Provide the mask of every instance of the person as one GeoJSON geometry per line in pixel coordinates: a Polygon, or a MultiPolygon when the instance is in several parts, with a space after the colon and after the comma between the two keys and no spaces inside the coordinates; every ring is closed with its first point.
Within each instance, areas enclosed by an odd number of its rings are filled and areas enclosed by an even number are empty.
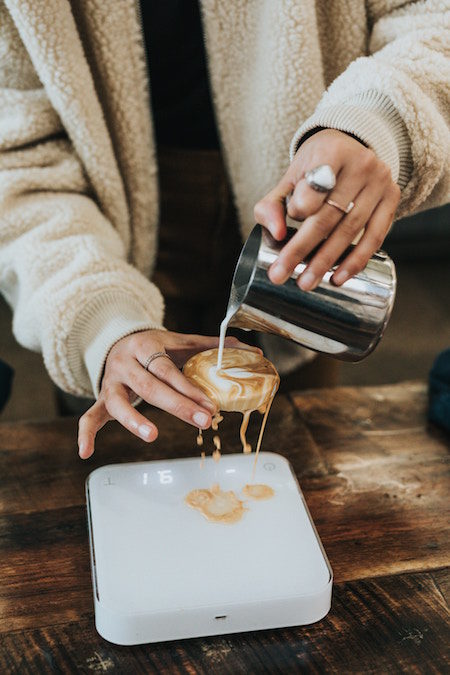
{"type": "MultiPolygon", "coordinates": [[[[78,396],[95,396],[97,400],[79,421],[79,454],[85,458],[93,453],[96,433],[111,418],[148,442],[157,436],[157,427],[131,404],[136,395],[194,425],[206,429],[211,423],[212,404],[177,369],[191,353],[217,345],[217,338],[185,333],[193,316],[207,317],[215,299],[224,299],[237,249],[256,219],[280,241],[285,234],[287,217],[303,223],[268,273],[274,283],[283,283],[296,264],[320,244],[298,282],[303,291],[311,291],[358,234],[361,240],[333,273],[337,286],[363,268],[397,217],[444,202],[448,195],[448,61],[445,57],[447,10],[440,1],[356,0],[351,3],[330,3],[325,0],[200,1],[201,19],[196,1],[142,2],[140,15],[134,1],[73,3],[68,0],[5,0],[0,3],[0,275],[2,292],[14,310],[13,330],[21,345],[41,352],[50,375],[60,388],[78,396]],[[337,184],[329,191],[317,174],[322,165],[337,184]],[[148,92],[144,39],[148,54],[151,101],[148,92]],[[168,319],[163,327],[164,302],[158,284],[165,295],[168,319]]],[[[282,374],[297,366],[306,356],[297,351],[279,365],[282,374]]]]}

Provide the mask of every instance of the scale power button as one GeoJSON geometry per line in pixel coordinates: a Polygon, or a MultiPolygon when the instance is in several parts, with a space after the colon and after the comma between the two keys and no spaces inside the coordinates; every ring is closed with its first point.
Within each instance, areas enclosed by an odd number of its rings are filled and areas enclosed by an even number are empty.
{"type": "Polygon", "coordinates": [[[274,463],[270,462],[266,462],[265,464],[264,462],[263,468],[267,471],[273,471],[276,467],[274,463]]]}

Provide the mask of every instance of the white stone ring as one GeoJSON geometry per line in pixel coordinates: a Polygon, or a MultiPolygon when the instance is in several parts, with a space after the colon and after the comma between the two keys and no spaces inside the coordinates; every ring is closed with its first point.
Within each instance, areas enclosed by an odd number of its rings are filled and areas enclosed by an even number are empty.
{"type": "Polygon", "coordinates": [[[305,173],[305,179],[308,185],[313,189],[319,192],[328,192],[334,188],[336,184],[336,177],[331,167],[331,166],[324,164],[310,170],[305,173]]]}
{"type": "Polygon", "coordinates": [[[171,360],[172,361],[171,357],[164,351],[159,351],[152,354],[148,357],[143,365],[144,369],[148,371],[150,364],[156,359],[161,357],[165,357],[171,360]]]}

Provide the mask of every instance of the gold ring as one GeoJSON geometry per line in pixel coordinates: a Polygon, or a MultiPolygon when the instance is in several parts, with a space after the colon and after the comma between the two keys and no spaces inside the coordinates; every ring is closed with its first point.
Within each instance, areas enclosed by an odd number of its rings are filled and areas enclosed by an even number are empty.
{"type": "Polygon", "coordinates": [[[331,199],[326,199],[326,203],[336,208],[343,213],[346,214],[350,213],[353,208],[354,208],[355,204],[353,201],[350,201],[347,206],[348,207],[343,207],[335,201],[331,199]]]}
{"type": "Polygon", "coordinates": [[[156,359],[161,357],[165,357],[171,360],[172,361],[171,357],[164,351],[159,351],[152,354],[148,357],[143,365],[144,369],[148,371],[149,365],[156,359]]]}

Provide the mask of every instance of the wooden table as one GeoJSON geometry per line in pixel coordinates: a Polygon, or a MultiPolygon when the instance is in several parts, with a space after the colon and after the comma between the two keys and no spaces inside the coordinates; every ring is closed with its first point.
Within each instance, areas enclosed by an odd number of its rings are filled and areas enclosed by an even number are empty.
{"type": "MultiPolygon", "coordinates": [[[[85,510],[84,479],[97,466],[111,462],[189,456],[196,454],[194,430],[160,412],[152,413],[161,430],[157,443],[148,446],[112,423],[101,435],[95,457],[86,462],[80,461],[75,451],[76,419],[66,418],[47,423],[0,424],[0,674],[117,672],[122,673],[246,673],[333,672],[342,673],[449,672],[449,523],[448,438],[425,423],[426,387],[419,382],[385,387],[331,389],[278,398],[270,417],[264,449],[285,454],[293,464],[335,574],[332,610],[325,619],[310,626],[122,648],[104,641],[95,631],[85,510]]],[[[223,431],[223,447],[237,450],[237,420],[228,415],[223,431]]]]}

